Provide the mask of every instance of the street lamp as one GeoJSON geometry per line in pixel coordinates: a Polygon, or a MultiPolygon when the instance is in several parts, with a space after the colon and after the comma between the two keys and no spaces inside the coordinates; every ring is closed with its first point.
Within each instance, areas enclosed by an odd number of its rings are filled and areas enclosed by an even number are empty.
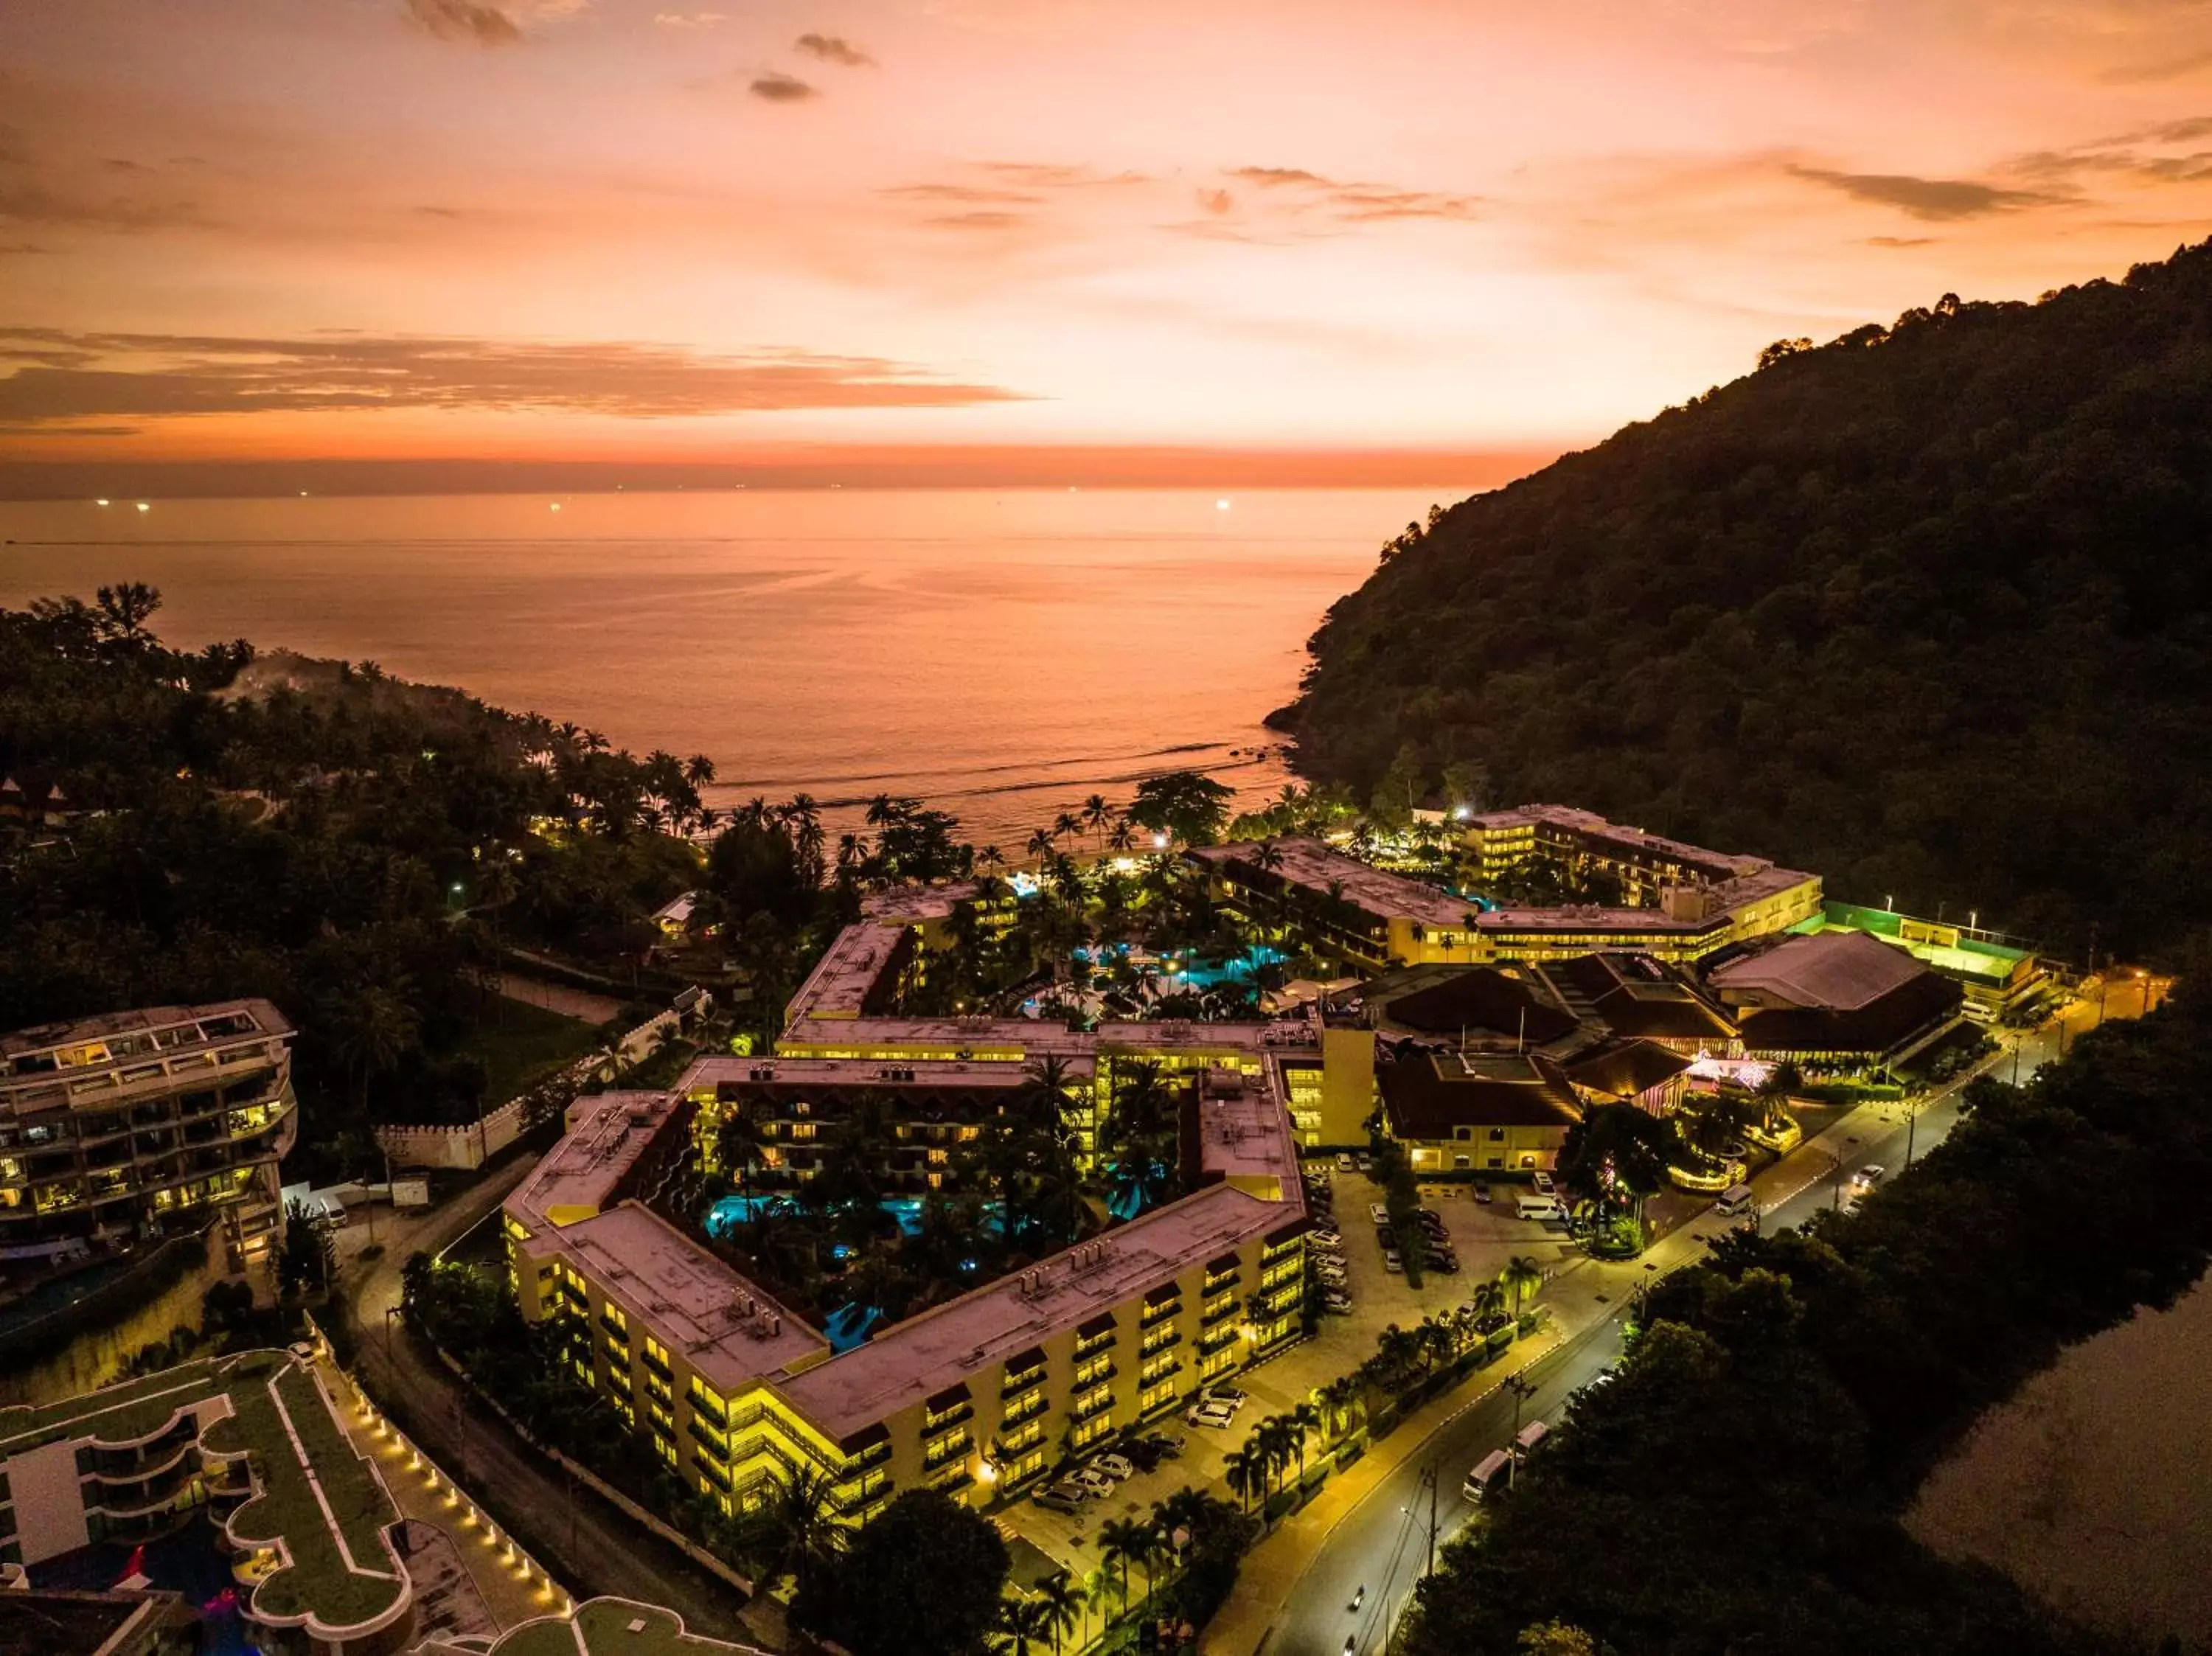
{"type": "Polygon", "coordinates": [[[1519,1438],[1522,1422],[1522,1410],[1524,1401],[1533,1397],[1539,1389],[1537,1384],[1518,1373],[1506,1378],[1503,1384],[1514,1398],[1513,1446],[1509,1451],[1509,1489],[1514,1485],[1519,1459],[1519,1438]]]}

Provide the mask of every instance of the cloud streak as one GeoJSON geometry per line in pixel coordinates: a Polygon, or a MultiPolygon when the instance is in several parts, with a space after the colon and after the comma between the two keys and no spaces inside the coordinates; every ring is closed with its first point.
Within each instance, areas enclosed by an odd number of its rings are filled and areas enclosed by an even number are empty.
{"type": "Polygon", "coordinates": [[[793,103],[810,100],[820,95],[817,88],[807,82],[780,71],[770,71],[753,79],[748,88],[752,96],[774,103],[793,103]]]}
{"type": "Polygon", "coordinates": [[[473,0],[406,0],[406,10],[415,23],[434,38],[444,40],[471,42],[484,47],[516,44],[525,38],[520,26],[501,8],[473,0]]]}
{"type": "Polygon", "coordinates": [[[824,62],[845,67],[872,66],[876,60],[843,37],[811,33],[799,35],[793,43],[795,50],[824,62]]]}
{"type": "Polygon", "coordinates": [[[1917,220],[1938,222],[1972,220],[2054,203],[2064,198],[2050,191],[2004,188],[1972,180],[1923,178],[1909,174],[1857,173],[1794,164],[1787,169],[1791,176],[1826,186],[1862,202],[1893,208],[1917,220]]]}
{"type": "Polygon", "coordinates": [[[1023,400],[1003,387],[940,379],[914,366],[885,360],[781,349],[710,355],[667,345],[632,343],[564,344],[345,334],[286,338],[84,333],[36,329],[0,329],[0,365],[13,369],[0,379],[0,428],[68,430],[88,421],[282,413],[428,409],[552,410],[640,419],[683,418],[752,411],[873,407],[933,408],[1023,400]]]}

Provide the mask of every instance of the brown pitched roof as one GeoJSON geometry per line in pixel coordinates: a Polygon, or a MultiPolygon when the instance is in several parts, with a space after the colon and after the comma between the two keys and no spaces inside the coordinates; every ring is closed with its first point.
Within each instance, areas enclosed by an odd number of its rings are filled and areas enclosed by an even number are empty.
{"type": "Polygon", "coordinates": [[[1387,1120],[1395,1137],[1415,1139],[1447,1138],[1456,1127],[1567,1126],[1582,1119],[1583,1109],[1560,1066],[1540,1056],[1468,1057],[1421,1049],[1407,1052],[1376,1071],[1387,1120]]]}
{"type": "Polygon", "coordinates": [[[1596,1046],[1566,1064],[1565,1073],[1576,1086],[1620,1099],[1630,1099],[1679,1075],[1689,1067],[1690,1060],[1672,1051],[1644,1040],[1613,1040],[1596,1046]]]}
{"type": "Polygon", "coordinates": [[[1926,971],[1857,1010],[1832,1011],[1806,1009],[1783,1009],[1746,1013],[1742,1023],[1744,1046],[1750,1052],[1887,1053],[1905,1045],[1911,1036],[1957,1010],[1965,992],[1957,982],[1926,971]]]}
{"type": "Polygon", "coordinates": [[[1724,1041],[1734,1037],[1736,1028],[1726,1014],[1684,975],[1647,955],[1607,952],[1547,963],[1537,968],[1569,1005],[1583,1004],[1616,1035],[1646,1039],[1724,1041]]]}
{"type": "Polygon", "coordinates": [[[1531,1046],[1543,1046],[1572,1033],[1578,1027],[1577,1019],[1546,998],[1540,998],[1522,981],[1490,968],[1478,966],[1385,1004],[1381,1014],[1388,1022],[1425,1033],[1456,1035],[1460,1031],[1525,1040],[1531,1046]]]}

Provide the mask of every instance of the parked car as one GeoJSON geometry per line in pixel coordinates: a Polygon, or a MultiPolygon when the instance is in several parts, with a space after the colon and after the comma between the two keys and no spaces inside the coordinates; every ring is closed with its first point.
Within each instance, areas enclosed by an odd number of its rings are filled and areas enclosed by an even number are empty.
{"type": "Polygon", "coordinates": [[[1236,1410],[1225,1405],[1207,1402],[1194,1406],[1187,1411],[1184,1417],[1187,1422],[1194,1427],[1225,1428],[1232,1423],[1236,1410]]]}
{"type": "Polygon", "coordinates": [[[1325,1311],[1336,1314],[1348,1314],[1353,1309],[1353,1303],[1348,1294],[1334,1291],[1324,1295],[1322,1303],[1325,1311]]]}
{"type": "Polygon", "coordinates": [[[1224,1405],[1233,1412],[1242,1409],[1249,1400],[1248,1394],[1231,1386],[1221,1385],[1210,1389],[1203,1402],[1224,1405]]]}
{"type": "Polygon", "coordinates": [[[1403,1257],[1395,1249],[1385,1249],[1382,1257],[1385,1271],[1393,1274],[1401,1274],[1403,1271],[1403,1257]]]}
{"type": "Polygon", "coordinates": [[[1534,1190],[1540,1194],[1547,1196],[1554,1195],[1556,1192],[1555,1181],[1550,1174],[1540,1169],[1532,1174],[1531,1183],[1534,1190]]]}
{"type": "Polygon", "coordinates": [[[1367,1153],[1355,1153],[1353,1158],[1354,1165],[1357,1171],[1364,1174],[1370,1172],[1372,1165],[1370,1157],[1367,1153]]]}
{"type": "Polygon", "coordinates": [[[1079,1513],[1085,1495],[1085,1491],[1062,1484],[1056,1485],[1036,1491],[1031,1497],[1033,1503],[1048,1510],[1067,1513],[1079,1513]]]}
{"type": "Polygon", "coordinates": [[[1472,1198],[1477,1204],[1488,1204],[1492,1201],[1492,1194],[1488,1183],[1477,1182],[1472,1186],[1472,1198]]]}
{"type": "Polygon", "coordinates": [[[1356,1170],[1356,1165],[1352,1156],[1348,1153],[1339,1153],[1335,1159],[1336,1170],[1340,1173],[1350,1174],[1356,1170]]]}
{"type": "Polygon", "coordinates": [[[1370,1204],[1370,1221],[1377,1226],[1387,1225],[1389,1222],[1389,1212],[1386,1204],[1380,1203],[1370,1204]]]}
{"type": "Polygon", "coordinates": [[[1112,1494],[1116,1486],[1116,1480],[1093,1465],[1086,1465],[1069,1473],[1062,1482],[1082,1489],[1090,1494],[1102,1497],[1112,1494]]]}
{"type": "Polygon", "coordinates": [[[1462,1268],[1455,1253],[1448,1251],[1431,1251],[1427,1260],[1429,1267],[1445,1274],[1457,1274],[1462,1268]]]}
{"type": "Polygon", "coordinates": [[[1125,1480],[1135,1475],[1137,1469],[1130,1460],[1120,1453],[1106,1453],[1094,1457],[1087,1465],[1097,1469],[1117,1482],[1125,1480]]]}
{"type": "Polygon", "coordinates": [[[1449,1229],[1444,1221],[1438,1216],[1425,1210],[1420,1214],[1420,1225],[1431,1236],[1441,1238],[1449,1235],[1449,1229]]]}
{"type": "Polygon", "coordinates": [[[1163,1459],[1181,1459],[1186,1444],[1180,1435],[1165,1432],[1153,1432],[1139,1441],[1155,1449],[1163,1459]]]}

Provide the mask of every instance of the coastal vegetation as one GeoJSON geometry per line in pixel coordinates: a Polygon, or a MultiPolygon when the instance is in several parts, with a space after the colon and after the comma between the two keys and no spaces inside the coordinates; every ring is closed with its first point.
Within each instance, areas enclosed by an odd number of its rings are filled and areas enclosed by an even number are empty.
{"type": "Polygon", "coordinates": [[[398,683],[369,663],[263,665],[244,640],[190,654],[166,648],[152,631],[159,593],[126,584],[0,613],[0,776],[14,783],[0,821],[0,1028],[12,1028],[130,1007],[267,996],[293,1019],[304,1133],[296,1164],[315,1175],[374,1168],[368,1128],[380,1119],[467,1119],[486,1104],[492,1083],[543,1065],[545,1017],[496,993],[496,969],[519,947],[626,969],[653,937],[644,916],[696,877],[698,854],[682,836],[714,826],[698,794],[712,764],[659,753],[635,759],[587,730],[495,710],[456,692],[398,683]]]}
{"type": "Polygon", "coordinates": [[[2158,948],[2212,916],[2212,868],[2198,852],[2212,832],[2212,566],[2197,551],[2212,531],[2207,343],[2212,327],[2212,243],[2027,304],[1940,301],[1817,347],[1791,340],[1768,350],[1757,370],[1517,482],[1408,525],[1369,581],[1328,611],[1299,698],[1270,721],[1295,736],[1299,768],[1386,812],[1414,791],[1486,806],[1562,799],[1697,843],[1744,846],[1825,874],[1838,895],[1996,923],[2080,961],[2094,949],[2158,948]]]}
{"type": "Polygon", "coordinates": [[[2075,1342],[2182,1294],[2212,1259],[2212,1218],[2201,1197],[2212,1172],[2212,1128],[2202,1108],[2203,1077],[2212,1060],[2212,1003],[2203,944],[2190,946],[2192,969],[2167,1004],[2142,1021],[2106,1025],[2025,1085],[1972,1083],[1963,1120],[1942,1144],[1870,1194],[1855,1214],[1820,1213],[1804,1230],[1734,1234],[1648,1291],[1618,1381],[1583,1393],[1510,1491],[1494,1497],[1419,1591],[1403,1641],[1408,1656],[1516,1652],[1528,1629],[1555,1623],[1588,1635],[1590,1648],[1658,1653],[1768,1647],[1795,1652],[2065,1653],[2112,1647],[2030,1600],[1994,1571],[1942,1562],[1911,1539],[1899,1521],[1927,1471],[1986,1410],[2075,1342]],[[2125,1201],[2082,1200],[2084,1169],[2125,1201]]]}

